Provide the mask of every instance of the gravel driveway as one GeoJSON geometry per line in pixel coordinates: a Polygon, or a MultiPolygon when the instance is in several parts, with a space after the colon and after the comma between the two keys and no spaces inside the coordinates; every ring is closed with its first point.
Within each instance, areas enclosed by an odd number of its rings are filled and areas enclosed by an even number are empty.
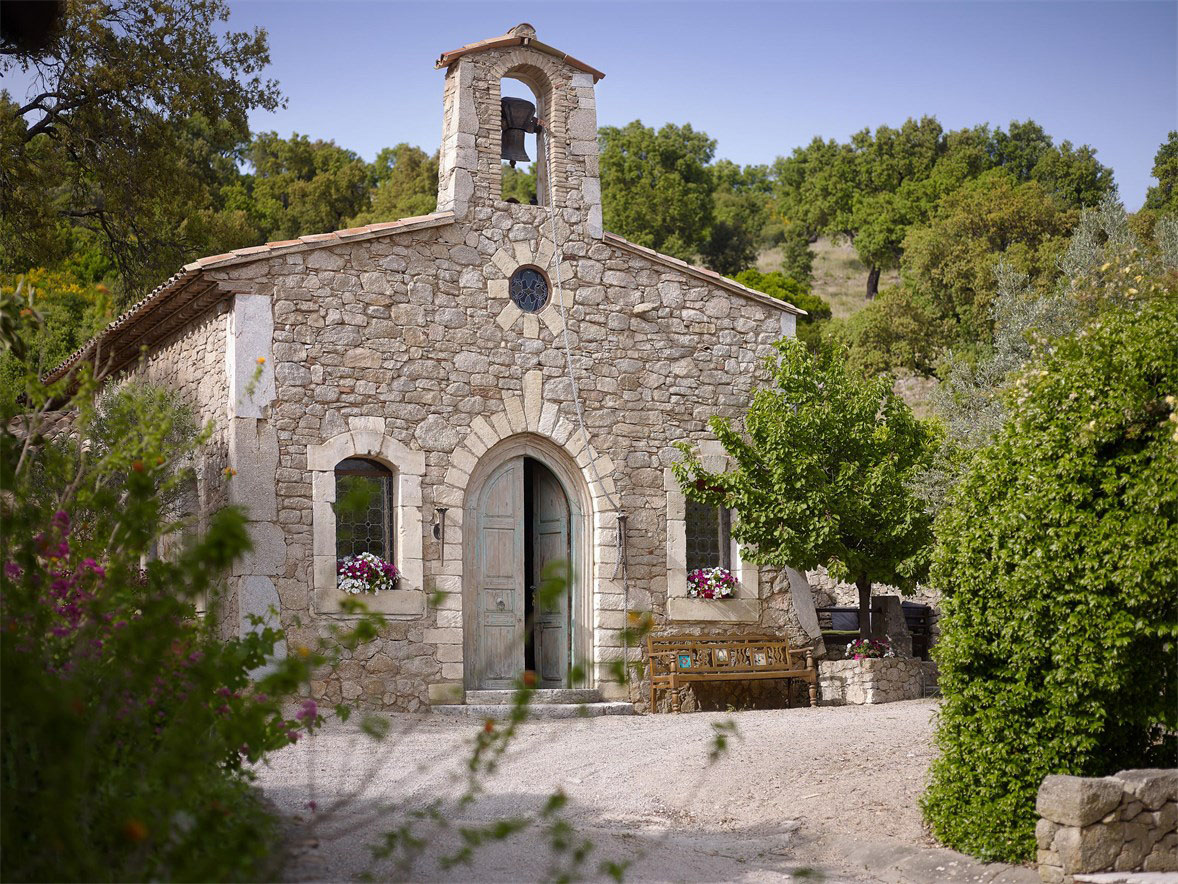
{"type": "Polygon", "coordinates": [[[883,705],[569,720],[527,723],[478,799],[458,809],[454,803],[465,787],[465,763],[481,723],[435,716],[394,715],[390,735],[378,744],[349,726],[334,726],[279,754],[257,773],[265,795],[292,818],[290,880],[353,880],[367,871],[378,879],[469,881],[533,881],[551,877],[555,867],[546,829],[538,825],[477,850],[470,866],[442,867],[438,859],[461,845],[456,829],[537,811],[558,787],[569,797],[561,815],[571,823],[577,841],[588,838],[594,845],[579,874],[594,879],[603,860],[629,860],[626,881],[761,881],[794,879],[840,881],[1037,881],[1027,869],[979,865],[935,846],[923,833],[917,802],[930,760],[933,699],[883,705]],[[440,800],[450,828],[424,821],[414,827],[427,843],[409,872],[384,863],[373,866],[369,846],[406,821],[406,814],[440,800]],[[719,761],[708,762],[715,724],[734,721],[738,732],[719,761]]]}

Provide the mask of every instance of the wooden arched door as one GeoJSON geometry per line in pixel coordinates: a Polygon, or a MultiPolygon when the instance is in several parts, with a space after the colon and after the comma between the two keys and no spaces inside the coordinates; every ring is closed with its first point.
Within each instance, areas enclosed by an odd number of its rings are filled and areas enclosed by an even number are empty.
{"type": "Polygon", "coordinates": [[[542,688],[566,688],[569,668],[569,597],[571,589],[570,546],[570,510],[567,497],[557,478],[540,463],[532,461],[530,473],[531,503],[530,511],[531,531],[531,591],[535,600],[532,606],[534,621],[534,663],[538,677],[538,686],[542,688]],[[547,569],[561,562],[565,584],[558,596],[547,600],[537,598],[535,591],[547,569]]]}
{"type": "Polygon", "coordinates": [[[477,513],[478,522],[474,562],[476,595],[475,677],[477,688],[508,689],[523,669],[525,608],[524,585],[524,457],[513,457],[499,466],[486,481],[479,497],[477,513]]]}
{"type": "Polygon", "coordinates": [[[474,658],[470,671],[476,688],[508,689],[526,668],[536,671],[538,688],[566,688],[570,666],[571,510],[567,495],[558,478],[538,460],[517,455],[501,463],[484,482],[477,501],[473,564],[475,593],[474,658]],[[565,590],[550,599],[538,598],[544,571],[559,562],[564,562],[565,590]]]}

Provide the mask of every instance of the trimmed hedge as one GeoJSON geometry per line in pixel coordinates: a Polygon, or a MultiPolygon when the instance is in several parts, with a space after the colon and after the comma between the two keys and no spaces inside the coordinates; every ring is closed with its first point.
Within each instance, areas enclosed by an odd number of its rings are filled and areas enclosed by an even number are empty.
{"type": "Polygon", "coordinates": [[[938,521],[933,583],[946,590],[937,656],[944,699],[936,738],[940,751],[923,804],[926,819],[941,842],[987,860],[1024,861],[1034,858],[1035,796],[1046,774],[1103,775],[1125,768],[1174,765],[1178,708],[1178,494],[1178,306],[1171,283],[1147,307],[1106,311],[1080,334],[1026,369],[1010,393],[1010,418],[990,446],[979,453],[938,521]]]}

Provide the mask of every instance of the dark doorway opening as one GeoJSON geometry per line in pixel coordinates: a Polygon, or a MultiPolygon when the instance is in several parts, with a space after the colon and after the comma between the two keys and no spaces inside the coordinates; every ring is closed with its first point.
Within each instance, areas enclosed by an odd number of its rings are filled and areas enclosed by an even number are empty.
{"type": "Polygon", "coordinates": [[[568,687],[571,645],[570,598],[571,586],[571,514],[567,496],[559,480],[541,461],[524,457],[524,669],[536,675],[535,685],[542,688],[568,687]],[[564,564],[566,585],[560,597],[541,605],[538,596],[546,570],[558,562],[564,564]]]}

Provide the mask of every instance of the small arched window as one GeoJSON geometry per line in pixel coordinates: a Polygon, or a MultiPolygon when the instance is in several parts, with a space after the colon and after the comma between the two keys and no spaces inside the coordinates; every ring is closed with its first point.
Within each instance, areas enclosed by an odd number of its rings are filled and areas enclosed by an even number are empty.
{"type": "Polygon", "coordinates": [[[389,469],[377,462],[359,458],[347,458],[337,464],[335,469],[336,487],[336,550],[338,559],[367,552],[392,562],[394,553],[393,544],[393,474],[389,469]]]}
{"type": "Polygon", "coordinates": [[[686,567],[689,572],[696,569],[720,567],[731,570],[732,565],[730,532],[731,528],[730,511],[721,507],[711,506],[687,499],[685,509],[686,551],[686,567]]]}

